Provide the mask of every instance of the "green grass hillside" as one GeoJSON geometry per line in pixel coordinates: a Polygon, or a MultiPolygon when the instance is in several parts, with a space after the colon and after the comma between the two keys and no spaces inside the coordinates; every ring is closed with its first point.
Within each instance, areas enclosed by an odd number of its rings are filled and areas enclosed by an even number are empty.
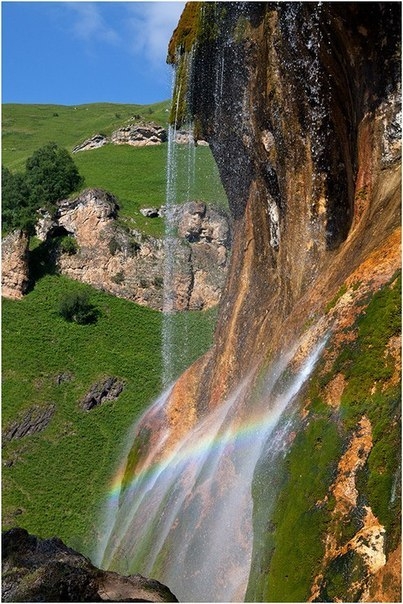
{"type": "MultiPolygon", "coordinates": [[[[142,120],[155,122],[163,126],[167,124],[170,102],[166,101],[152,105],[123,105],[102,103],[76,106],[4,104],[2,111],[2,163],[14,172],[23,172],[27,158],[36,150],[51,140],[70,151],[78,144],[97,133],[109,135],[121,126],[142,120]]],[[[160,207],[165,203],[166,194],[167,144],[149,147],[135,147],[109,144],[101,148],[74,154],[73,158],[84,180],[83,187],[98,187],[106,189],[117,197],[121,208],[120,217],[131,228],[135,228],[151,236],[162,236],[164,230],[163,219],[145,219],[139,210],[150,205],[160,207]]],[[[220,208],[227,209],[227,199],[220,180],[216,164],[208,147],[196,147],[193,154],[188,145],[179,145],[177,155],[177,177],[176,198],[178,203],[193,199],[201,200],[220,208]]]]}
{"type": "MultiPolygon", "coordinates": [[[[160,392],[162,367],[162,314],[114,297],[58,275],[41,274],[32,290],[20,301],[3,300],[2,379],[3,432],[33,407],[56,406],[50,425],[42,432],[3,443],[3,528],[21,526],[43,537],[57,535],[70,545],[90,556],[99,535],[99,514],[130,426],[160,392]],[[100,314],[96,323],[84,326],[66,322],[58,313],[59,301],[65,294],[85,291],[100,314]],[[118,399],[86,413],[80,408],[79,402],[95,382],[112,375],[124,381],[125,387],[118,399]],[[69,380],[57,383],[60,374],[68,374],[69,380]]],[[[3,105],[3,163],[14,172],[24,171],[25,161],[37,149],[51,140],[71,151],[74,146],[97,132],[109,134],[136,116],[165,125],[168,115],[169,101],[152,106],[97,104],[68,107],[52,105],[3,105]]],[[[145,219],[138,210],[145,206],[165,204],[167,144],[155,147],[139,148],[112,145],[75,154],[73,158],[85,180],[84,187],[101,187],[117,196],[121,208],[120,219],[131,227],[151,235],[162,236],[164,227],[162,219],[145,219]]],[[[197,198],[221,207],[227,203],[209,147],[197,147],[193,156],[186,145],[178,149],[178,176],[176,196],[179,202],[197,198]],[[190,187],[187,176],[190,165],[194,166],[194,180],[190,187]]],[[[175,318],[176,328],[175,372],[179,374],[210,347],[215,321],[215,311],[178,314],[175,318]],[[178,334],[187,332],[187,344],[185,348],[178,334]]]]}
{"type": "MultiPolygon", "coordinates": [[[[2,371],[3,431],[35,405],[43,408],[53,402],[57,409],[48,427],[42,432],[3,443],[3,528],[19,525],[43,537],[56,535],[81,551],[90,554],[97,538],[100,511],[129,427],[161,390],[161,335],[162,317],[160,313],[108,295],[60,276],[48,275],[38,281],[34,289],[20,301],[3,300],[3,366],[2,371]],[[98,321],[90,326],[66,322],[58,313],[59,301],[67,292],[85,291],[100,313],[98,321]],[[118,399],[87,412],[80,409],[79,402],[95,382],[112,375],[124,380],[126,386],[118,399]],[[65,373],[71,378],[59,385],[57,377],[65,373]]],[[[211,345],[213,322],[211,313],[188,313],[186,319],[190,345],[185,364],[190,363],[211,345]]],[[[185,369],[180,364],[181,350],[176,350],[177,373],[185,369]]],[[[183,322],[183,317],[177,315],[178,322],[183,322]]]]}
{"type": "Polygon", "coordinates": [[[50,141],[54,141],[59,145],[65,147],[71,152],[74,146],[95,134],[102,133],[109,135],[116,129],[132,121],[134,116],[140,116],[143,120],[155,122],[165,126],[169,112],[170,100],[151,105],[99,103],[72,106],[37,104],[3,104],[2,109],[2,162],[12,170],[23,170],[27,158],[38,148],[50,141]]]}

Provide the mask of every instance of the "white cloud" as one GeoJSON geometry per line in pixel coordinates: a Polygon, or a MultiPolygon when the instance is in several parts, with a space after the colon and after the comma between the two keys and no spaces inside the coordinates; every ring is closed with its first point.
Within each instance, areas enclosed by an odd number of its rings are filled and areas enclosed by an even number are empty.
{"type": "Polygon", "coordinates": [[[130,46],[131,50],[136,54],[143,55],[153,68],[159,65],[164,65],[166,59],[168,46],[169,41],[185,5],[185,2],[171,2],[143,2],[128,4],[128,12],[129,16],[127,24],[129,33],[131,37],[130,46]]]}
{"type": "Polygon", "coordinates": [[[72,32],[74,36],[88,43],[93,42],[105,42],[114,44],[119,42],[120,38],[115,29],[107,25],[102,14],[102,3],[98,2],[68,2],[67,7],[75,14],[75,19],[72,25],[72,32]]]}

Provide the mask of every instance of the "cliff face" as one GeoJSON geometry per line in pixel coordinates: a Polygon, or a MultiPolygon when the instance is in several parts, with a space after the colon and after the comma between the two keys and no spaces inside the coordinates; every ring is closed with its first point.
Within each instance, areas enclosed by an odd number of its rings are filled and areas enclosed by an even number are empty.
{"type": "Polygon", "coordinates": [[[400,8],[394,3],[188,3],[171,41],[168,59],[178,67],[173,119],[179,124],[191,117],[197,136],[207,139],[217,162],[234,220],[233,252],[212,351],[193,368],[199,385],[195,386],[191,368],[173,391],[171,409],[179,406],[193,418],[216,406],[255,365],[262,366],[310,327],[313,340],[328,331],[328,344],[301,406],[299,427],[285,459],[279,462],[275,479],[266,467],[256,481],[254,518],[257,537],[247,597],[252,600],[279,601],[327,600],[398,601],[400,593],[395,572],[399,538],[399,461],[400,457],[399,406],[399,284],[396,273],[400,268],[400,8]],[[272,479],[281,484],[273,518],[269,521],[263,504],[272,479]],[[193,386],[185,397],[187,379],[193,386]]]}
{"type": "Polygon", "coordinates": [[[100,189],[87,189],[74,198],[59,202],[56,214],[52,217],[44,211],[37,227],[37,235],[43,242],[30,257],[28,237],[17,231],[4,239],[2,253],[3,271],[2,275],[3,295],[10,298],[22,298],[33,278],[38,257],[60,273],[115,295],[158,310],[162,310],[165,294],[175,310],[201,310],[216,306],[220,298],[228,267],[231,241],[231,232],[228,217],[202,202],[190,202],[177,206],[172,220],[178,235],[170,241],[176,258],[172,268],[171,292],[164,292],[163,288],[167,254],[163,240],[147,236],[118,222],[118,203],[112,195],[100,189]]]}

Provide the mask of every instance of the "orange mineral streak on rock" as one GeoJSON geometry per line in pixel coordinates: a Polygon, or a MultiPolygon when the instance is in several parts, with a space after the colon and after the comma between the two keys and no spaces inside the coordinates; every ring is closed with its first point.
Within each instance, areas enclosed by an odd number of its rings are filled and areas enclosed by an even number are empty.
{"type": "Polygon", "coordinates": [[[359,422],[358,427],[351,440],[348,448],[340,460],[338,466],[338,472],[336,480],[331,489],[336,501],[333,515],[346,515],[356,506],[358,494],[355,484],[355,479],[357,471],[363,467],[372,448],[372,436],[371,423],[367,417],[363,416],[359,422]]]}
{"type": "Polygon", "coordinates": [[[167,442],[166,451],[189,432],[198,420],[196,401],[200,377],[209,355],[206,355],[198,360],[185,371],[176,382],[171,393],[168,403],[166,413],[171,432],[170,436],[167,442]]]}
{"type": "Polygon", "coordinates": [[[328,405],[335,409],[339,408],[344,389],[346,385],[346,381],[344,375],[341,373],[339,373],[328,383],[325,390],[326,402],[328,405]]]}
{"type": "Polygon", "coordinates": [[[391,337],[386,347],[385,353],[385,357],[390,357],[394,360],[394,365],[392,377],[384,384],[383,389],[385,390],[393,386],[397,385],[401,381],[401,377],[402,345],[402,339],[401,334],[399,334],[391,337]]]}

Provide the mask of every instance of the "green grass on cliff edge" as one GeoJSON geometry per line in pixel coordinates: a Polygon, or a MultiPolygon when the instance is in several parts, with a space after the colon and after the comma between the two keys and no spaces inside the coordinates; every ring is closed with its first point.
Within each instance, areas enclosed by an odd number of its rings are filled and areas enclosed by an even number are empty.
{"type": "MultiPolygon", "coordinates": [[[[90,556],[98,536],[100,507],[105,502],[111,480],[129,428],[161,389],[161,313],[95,290],[90,287],[56,275],[47,275],[38,281],[34,289],[20,301],[3,300],[3,348],[2,385],[3,430],[33,406],[47,407],[52,402],[56,407],[56,412],[47,428],[42,432],[8,442],[3,442],[3,469],[2,474],[3,496],[3,529],[20,526],[42,537],[58,536],[71,546],[90,556]],[[90,302],[101,312],[98,321],[90,326],[66,322],[58,313],[59,301],[67,292],[88,292],[90,302]],[[80,409],[79,402],[95,382],[111,374],[124,380],[125,387],[118,399],[87,412],[80,409]],[[71,377],[58,385],[57,377],[61,373],[71,377]]],[[[215,313],[202,313],[189,313],[188,329],[191,343],[186,361],[188,365],[210,346],[215,313]]],[[[179,372],[184,370],[183,365],[175,368],[179,372]]]]}
{"type": "MultiPolygon", "coordinates": [[[[324,538],[334,504],[329,488],[335,478],[338,460],[345,449],[361,417],[365,415],[371,420],[373,446],[364,466],[355,479],[359,495],[357,505],[350,515],[342,520],[336,529],[341,545],[346,544],[361,526],[366,506],[370,507],[385,529],[385,549],[387,554],[398,546],[401,529],[400,511],[401,501],[400,475],[401,461],[401,402],[400,385],[391,380],[396,362],[388,350],[389,340],[401,332],[401,277],[399,273],[385,286],[368,298],[367,304],[351,329],[358,335],[352,342],[343,346],[329,371],[323,377],[323,363],[319,364],[311,380],[307,397],[311,402],[308,416],[296,430],[297,434],[288,451],[269,466],[261,464],[255,476],[253,489],[254,507],[254,550],[246,601],[289,602],[307,601],[314,578],[320,570],[324,552],[324,538]],[[343,393],[339,412],[334,412],[324,401],[324,388],[340,371],[345,376],[347,383],[343,393]],[[273,492],[277,493],[272,507],[268,504],[273,498],[273,492]]],[[[367,572],[362,560],[357,554],[349,553],[331,562],[324,570],[324,579],[318,601],[360,601],[362,580],[367,572]]]]}

